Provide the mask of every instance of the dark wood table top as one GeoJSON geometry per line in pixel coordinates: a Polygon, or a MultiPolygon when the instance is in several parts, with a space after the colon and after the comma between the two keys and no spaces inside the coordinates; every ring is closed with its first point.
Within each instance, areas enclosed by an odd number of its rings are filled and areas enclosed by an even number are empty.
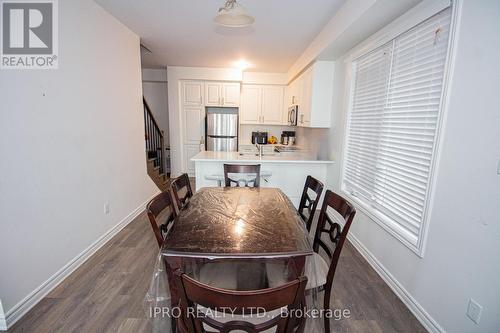
{"type": "Polygon", "coordinates": [[[290,257],[300,255],[309,255],[313,253],[306,229],[294,206],[281,190],[274,188],[234,188],[214,187],[200,189],[191,199],[186,208],[180,212],[166,238],[162,253],[167,256],[224,257],[290,257]]]}

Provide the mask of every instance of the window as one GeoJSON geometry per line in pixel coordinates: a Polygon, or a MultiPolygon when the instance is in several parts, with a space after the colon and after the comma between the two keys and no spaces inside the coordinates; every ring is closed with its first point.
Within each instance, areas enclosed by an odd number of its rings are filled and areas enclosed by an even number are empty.
{"type": "Polygon", "coordinates": [[[451,16],[451,9],[447,8],[381,46],[353,60],[353,81],[350,110],[348,118],[346,146],[342,182],[343,190],[347,193],[379,223],[415,251],[420,251],[429,193],[429,187],[435,151],[437,132],[439,124],[445,67],[447,56],[451,16]]]}

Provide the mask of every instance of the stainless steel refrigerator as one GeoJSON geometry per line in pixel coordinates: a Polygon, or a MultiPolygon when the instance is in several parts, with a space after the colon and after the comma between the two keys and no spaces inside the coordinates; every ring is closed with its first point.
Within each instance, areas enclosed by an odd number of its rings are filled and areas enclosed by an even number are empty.
{"type": "Polygon", "coordinates": [[[220,107],[207,107],[206,110],[206,151],[238,151],[238,108],[220,107]]]}

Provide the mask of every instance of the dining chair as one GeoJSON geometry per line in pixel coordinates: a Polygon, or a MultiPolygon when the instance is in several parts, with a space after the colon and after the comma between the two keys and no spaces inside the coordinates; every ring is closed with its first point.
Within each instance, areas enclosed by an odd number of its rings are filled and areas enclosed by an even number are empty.
{"type": "MultiPolygon", "coordinates": [[[[334,278],[341,252],[356,211],[352,204],[339,195],[327,189],[318,221],[314,238],[313,247],[315,259],[315,263],[322,261],[324,262],[316,265],[316,270],[321,270],[318,275],[322,277],[318,282],[318,287],[324,290],[324,310],[329,309],[330,305],[330,300],[334,278]],[[326,272],[324,271],[325,263],[324,259],[319,253],[320,249],[323,249],[330,261],[326,272]],[[333,214],[329,215],[328,208],[333,208],[333,214]]],[[[329,318],[324,318],[325,332],[329,332],[330,326],[329,318]]]]}
{"type": "Polygon", "coordinates": [[[304,331],[305,317],[300,318],[296,315],[286,316],[281,313],[296,314],[298,309],[302,309],[307,281],[307,277],[298,277],[297,279],[275,288],[247,291],[237,291],[217,288],[207,285],[190,278],[179,269],[175,271],[174,281],[180,296],[180,315],[177,319],[177,327],[180,332],[199,333],[210,331],[226,332],[241,331],[252,333],[273,331],[279,333],[299,333],[304,331]],[[259,312],[259,317],[255,312],[253,317],[248,315],[257,309],[266,313],[259,312]],[[230,313],[219,312],[220,309],[230,309],[230,313]],[[288,307],[288,312],[283,311],[282,307],[288,307]]]}
{"type": "Polygon", "coordinates": [[[224,164],[224,171],[225,187],[231,187],[231,183],[236,184],[236,186],[240,186],[240,183],[244,183],[245,187],[249,187],[248,184],[253,182],[253,187],[260,187],[260,164],[256,165],[240,165],[224,164]],[[229,177],[229,174],[255,174],[255,178],[249,179],[246,177],[239,179],[234,179],[229,177]]]}
{"type": "Polygon", "coordinates": [[[170,186],[176,203],[177,211],[178,212],[186,206],[193,194],[188,174],[184,173],[172,181],[170,186]]]}
{"type": "MultiPolygon", "coordinates": [[[[314,265],[306,265],[305,276],[309,277],[309,282],[306,287],[306,290],[317,288],[320,291],[324,291],[324,310],[329,309],[330,300],[334,277],[339,258],[350,227],[356,212],[355,208],[344,198],[329,190],[327,190],[325,194],[316,229],[313,244],[314,256],[313,254],[314,265]],[[319,253],[322,248],[329,260],[325,260],[323,256],[319,253]],[[328,208],[332,208],[330,213],[328,208]],[[316,271],[309,271],[312,269],[316,271]]],[[[266,264],[267,275],[269,286],[272,287],[283,283],[284,272],[287,268],[285,263],[282,262],[266,264]]],[[[330,332],[329,319],[324,318],[325,332],[330,332]]]]}
{"type": "Polygon", "coordinates": [[[324,187],[323,183],[313,177],[308,175],[304,186],[298,210],[299,214],[303,220],[306,224],[307,230],[310,231],[315,212],[321,196],[324,187]],[[310,195],[310,190],[315,194],[312,199],[310,195]]]}
{"type": "Polygon", "coordinates": [[[146,208],[147,213],[149,220],[157,241],[159,247],[161,248],[164,241],[165,235],[169,229],[170,224],[173,222],[177,215],[176,209],[175,209],[171,194],[169,191],[164,191],[153,198],[148,204],[146,208]]]}

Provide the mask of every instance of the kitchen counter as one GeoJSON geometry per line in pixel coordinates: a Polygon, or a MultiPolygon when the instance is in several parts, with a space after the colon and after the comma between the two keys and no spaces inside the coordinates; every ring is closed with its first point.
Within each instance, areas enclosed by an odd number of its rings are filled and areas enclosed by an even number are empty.
{"type": "Polygon", "coordinates": [[[262,163],[270,162],[273,163],[304,163],[327,164],[335,163],[333,161],[318,159],[316,155],[308,152],[289,152],[275,153],[272,155],[266,153],[261,157],[257,156],[253,153],[249,153],[245,152],[242,156],[239,152],[225,152],[203,151],[193,157],[191,160],[195,162],[203,161],[224,162],[230,162],[253,163],[257,162],[262,163]]]}
{"type": "Polygon", "coordinates": [[[265,155],[261,157],[255,155],[252,147],[242,148],[243,156],[238,152],[225,152],[203,151],[194,156],[191,160],[195,165],[196,186],[197,190],[203,187],[223,186],[224,182],[224,164],[261,164],[261,170],[260,174],[261,178],[260,183],[261,187],[270,187],[279,188],[288,196],[295,206],[298,206],[305,181],[309,174],[313,177],[326,184],[328,170],[334,166],[333,161],[318,159],[316,155],[306,151],[273,153],[275,154],[271,155],[272,151],[271,147],[266,147],[265,155]]]}

